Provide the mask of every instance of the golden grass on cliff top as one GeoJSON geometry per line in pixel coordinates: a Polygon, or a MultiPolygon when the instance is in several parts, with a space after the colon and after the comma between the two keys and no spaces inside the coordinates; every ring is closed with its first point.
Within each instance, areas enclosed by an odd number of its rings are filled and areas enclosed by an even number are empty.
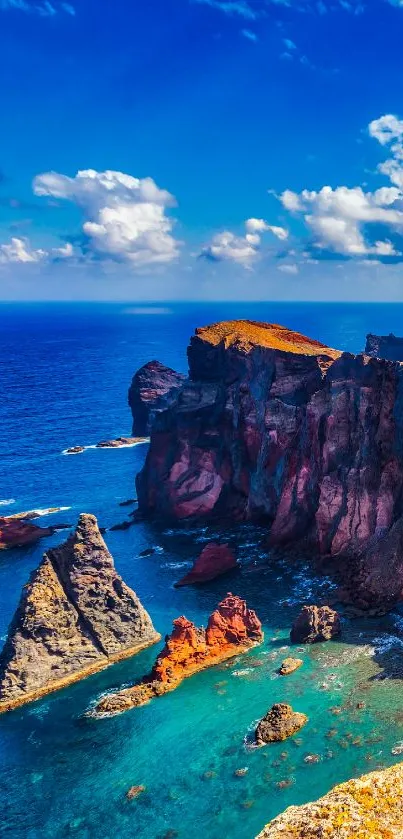
{"type": "Polygon", "coordinates": [[[330,348],[318,341],[310,338],[280,325],[248,320],[236,320],[232,321],[225,321],[196,329],[196,335],[203,340],[215,346],[222,342],[226,348],[236,343],[242,346],[247,350],[255,346],[261,346],[290,353],[314,356],[325,356],[335,359],[342,355],[340,351],[330,348]]]}

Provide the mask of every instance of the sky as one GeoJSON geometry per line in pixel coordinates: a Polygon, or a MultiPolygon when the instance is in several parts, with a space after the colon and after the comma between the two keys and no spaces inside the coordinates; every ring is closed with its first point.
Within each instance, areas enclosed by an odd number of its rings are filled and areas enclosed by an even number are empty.
{"type": "Polygon", "coordinates": [[[0,0],[1,143],[0,148],[0,300],[338,300],[403,301],[403,0],[70,0],[0,0]]]}

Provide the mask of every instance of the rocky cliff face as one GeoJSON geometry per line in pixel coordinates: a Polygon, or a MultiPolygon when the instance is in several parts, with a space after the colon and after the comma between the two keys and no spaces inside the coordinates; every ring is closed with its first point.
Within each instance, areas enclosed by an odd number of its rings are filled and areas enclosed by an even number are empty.
{"type": "Polygon", "coordinates": [[[384,770],[375,772],[335,787],[332,791],[316,802],[298,807],[291,807],[271,822],[259,835],[256,839],[315,839],[378,839],[402,839],[403,778],[403,764],[384,770]]]}
{"type": "Polygon", "coordinates": [[[137,483],[141,511],[178,519],[194,516],[227,516],[238,519],[265,519],[271,545],[285,545],[299,541],[319,555],[349,559],[351,567],[344,563],[350,577],[346,589],[362,607],[379,602],[390,604],[400,597],[403,586],[403,563],[399,556],[403,513],[403,364],[337,351],[282,327],[246,321],[226,322],[196,330],[188,351],[190,375],[169,407],[154,417],[149,454],[137,483]],[[389,561],[381,560],[386,543],[389,561]]]}
{"type": "Polygon", "coordinates": [[[175,689],[184,679],[199,671],[245,651],[263,640],[261,624],[254,611],[248,608],[245,601],[229,593],[210,616],[206,630],[197,627],[183,615],[174,621],[172,634],[168,637],[164,648],[158,657],[150,675],[146,676],[141,683],[122,690],[115,694],[107,694],[100,702],[95,710],[95,715],[116,714],[147,703],[153,698],[175,689]]]}
{"type": "Polygon", "coordinates": [[[403,361],[403,338],[395,336],[392,332],[388,336],[379,336],[372,334],[367,334],[366,342],[365,353],[373,357],[377,357],[395,361],[403,361]]]}
{"type": "Polygon", "coordinates": [[[80,679],[159,640],[149,616],[134,593],[116,572],[112,558],[100,534],[95,517],[81,514],[76,532],[60,547],[49,551],[25,588],[9,631],[6,643],[0,657],[0,712],[9,710],[80,679]]]}
{"type": "Polygon", "coordinates": [[[128,394],[128,399],[133,417],[133,435],[143,436],[149,434],[152,418],[155,412],[162,410],[168,406],[185,379],[185,377],[157,361],[151,361],[138,370],[134,376],[128,394]]]}

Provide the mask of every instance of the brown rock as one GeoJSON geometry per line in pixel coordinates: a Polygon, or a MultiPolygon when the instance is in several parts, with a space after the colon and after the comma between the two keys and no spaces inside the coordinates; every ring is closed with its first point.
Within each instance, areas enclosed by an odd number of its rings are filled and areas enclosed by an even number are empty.
{"type": "Polygon", "coordinates": [[[283,703],[276,703],[271,708],[258,724],[255,733],[255,743],[260,746],[272,742],[279,742],[284,740],[291,736],[303,727],[307,723],[308,718],[305,714],[293,711],[290,705],[283,703]]]}
{"type": "Polygon", "coordinates": [[[195,562],[192,570],[179,581],[174,584],[177,587],[208,582],[224,574],[234,570],[238,567],[236,560],[232,551],[226,543],[221,545],[214,543],[210,543],[204,547],[199,557],[195,562]]]}
{"type": "Polygon", "coordinates": [[[278,671],[280,675],[284,676],[292,674],[296,670],[303,665],[303,660],[290,657],[287,657],[282,663],[278,671]]]}
{"type": "Polygon", "coordinates": [[[189,620],[184,615],[174,620],[174,627],[150,674],[138,684],[102,698],[95,709],[95,715],[116,714],[134,707],[145,704],[152,699],[174,689],[186,678],[197,672],[234,656],[249,649],[263,640],[261,625],[254,611],[249,609],[243,600],[229,593],[210,616],[206,630],[197,627],[189,620]]]}
{"type": "Polygon", "coordinates": [[[149,616],[134,593],[123,581],[114,568],[113,560],[98,530],[96,518],[90,515],[81,515],[76,531],[65,544],[48,552],[24,589],[0,658],[0,712],[9,710],[65,686],[105,667],[113,662],[132,655],[160,639],[149,616]]]}
{"type": "Polygon", "coordinates": [[[340,620],[336,611],[327,606],[319,607],[313,605],[311,606],[304,606],[292,626],[290,635],[292,643],[314,643],[322,641],[326,641],[339,635],[341,631],[340,620]]]}
{"type": "Polygon", "coordinates": [[[126,799],[131,800],[138,797],[138,796],[147,789],[144,785],[134,785],[129,788],[126,794],[126,799]]]}
{"type": "Polygon", "coordinates": [[[85,451],[85,447],[80,445],[70,447],[65,450],[65,454],[69,455],[73,455],[81,453],[85,451]]]}
{"type": "Polygon", "coordinates": [[[130,446],[140,443],[149,441],[147,437],[119,437],[117,438],[98,442],[96,445],[97,448],[116,448],[130,446]]]}

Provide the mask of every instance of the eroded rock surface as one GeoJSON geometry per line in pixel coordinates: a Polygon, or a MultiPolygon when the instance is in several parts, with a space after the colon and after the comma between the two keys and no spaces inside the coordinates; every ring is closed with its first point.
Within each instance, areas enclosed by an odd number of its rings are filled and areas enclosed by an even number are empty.
{"type": "Polygon", "coordinates": [[[276,703],[260,721],[257,726],[255,732],[255,743],[260,746],[272,742],[281,742],[294,734],[307,723],[308,718],[305,714],[294,711],[291,706],[285,703],[276,703]]]}
{"type": "Polygon", "coordinates": [[[284,546],[298,542],[314,554],[335,557],[334,570],[347,558],[349,595],[360,600],[367,567],[372,580],[371,602],[397,602],[403,589],[403,562],[396,561],[391,575],[381,575],[377,584],[377,560],[373,550],[374,543],[382,552],[382,541],[403,515],[403,364],[379,358],[340,352],[283,327],[247,321],[230,321],[196,330],[188,351],[189,379],[183,383],[169,407],[153,416],[150,450],[138,479],[139,505],[143,512],[177,519],[214,516],[266,521],[270,544],[284,546]]]}
{"type": "Polygon", "coordinates": [[[183,577],[182,579],[175,583],[175,587],[204,583],[212,580],[219,576],[234,570],[238,567],[237,562],[233,553],[228,544],[221,544],[211,543],[205,546],[190,572],[183,577]]]}
{"type": "Polygon", "coordinates": [[[302,666],[304,660],[290,657],[286,657],[288,658],[284,659],[279,669],[279,674],[283,676],[290,675],[302,666]]]}
{"type": "Polygon", "coordinates": [[[133,418],[133,435],[148,435],[150,430],[152,418],[156,412],[165,409],[170,403],[185,380],[185,376],[164,365],[157,361],[151,361],[139,369],[134,376],[128,394],[128,399],[133,418]]]}
{"type": "Polygon", "coordinates": [[[375,772],[339,785],[318,801],[297,807],[290,807],[282,814],[269,823],[256,839],[332,839],[336,837],[340,839],[402,839],[403,783],[403,763],[388,769],[375,772]]]}
{"type": "Polygon", "coordinates": [[[158,657],[150,675],[146,676],[140,684],[103,697],[98,704],[95,711],[95,715],[116,714],[134,707],[145,704],[153,698],[176,688],[184,679],[199,671],[245,651],[263,640],[261,624],[254,611],[249,609],[242,599],[229,593],[210,616],[206,630],[197,627],[183,615],[174,621],[172,634],[168,637],[164,648],[158,657]]]}
{"type": "Polygon", "coordinates": [[[403,361],[403,338],[395,336],[392,332],[388,335],[384,336],[380,336],[372,334],[367,334],[366,341],[365,353],[373,357],[378,357],[393,361],[403,361]]]}
{"type": "Polygon", "coordinates": [[[81,514],[76,532],[60,547],[49,550],[23,590],[20,602],[9,630],[7,640],[0,657],[0,712],[9,710],[80,679],[159,640],[149,616],[134,593],[116,572],[112,558],[100,534],[95,516],[81,514]]]}
{"type": "Polygon", "coordinates": [[[330,607],[326,606],[319,607],[313,605],[309,606],[304,606],[293,624],[290,635],[292,643],[315,643],[323,641],[327,641],[339,635],[341,631],[340,619],[338,613],[330,607]]]}

